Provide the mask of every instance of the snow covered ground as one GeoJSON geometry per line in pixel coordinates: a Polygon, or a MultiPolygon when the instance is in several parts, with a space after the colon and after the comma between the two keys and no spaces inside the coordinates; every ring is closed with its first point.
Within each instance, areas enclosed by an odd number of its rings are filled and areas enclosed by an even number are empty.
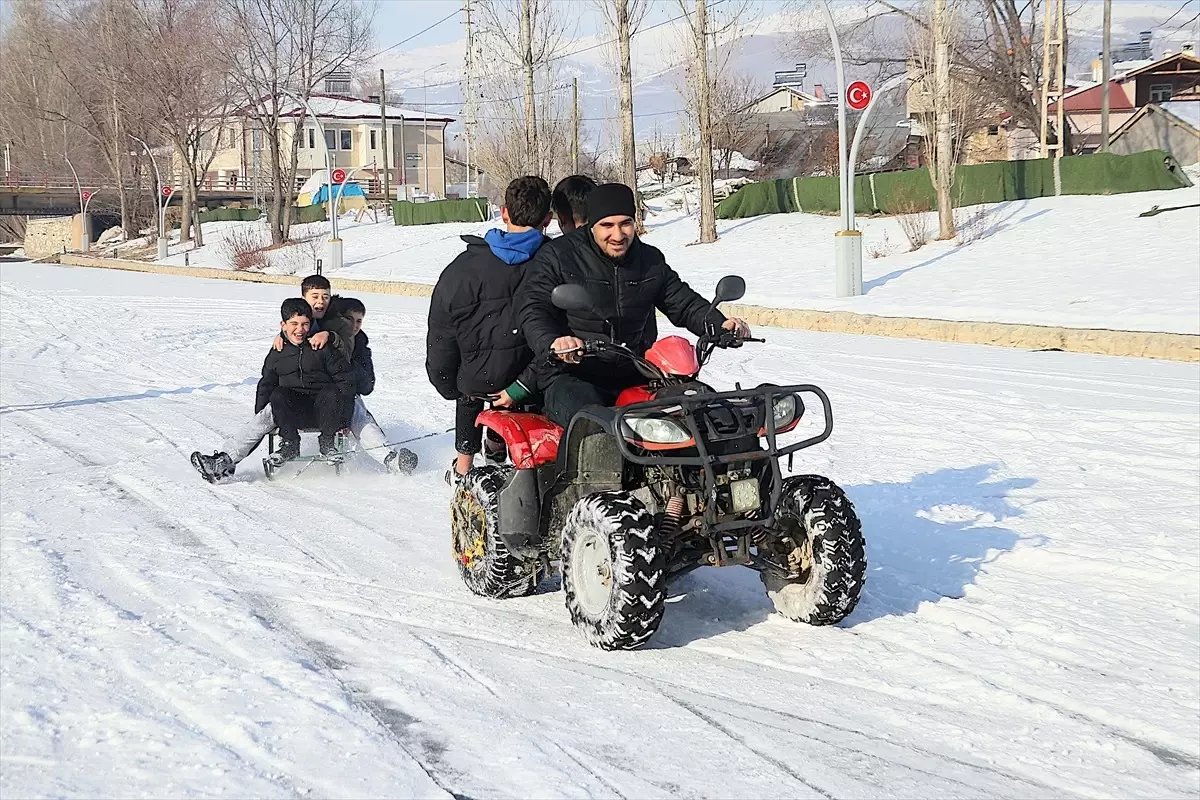
{"type": "MultiPolygon", "coordinates": [[[[658,207],[645,240],[661,248],[687,281],[708,290],[724,273],[739,272],[748,279],[746,302],[775,307],[855,311],[872,314],[1135,330],[1200,333],[1200,186],[1172,191],[1039,199],[959,210],[965,225],[980,237],[967,245],[934,242],[912,253],[897,220],[884,217],[858,220],[864,235],[864,296],[839,300],[834,297],[833,236],[839,225],[838,218],[800,213],[718,221],[720,239],[716,244],[688,246],[697,239],[696,219],[676,207],[658,207]],[[1143,218],[1137,216],[1155,205],[1165,208],[1192,206],[1143,218]]],[[[348,219],[342,226],[347,277],[432,283],[462,247],[461,234],[480,234],[494,223],[394,227],[390,223],[357,225],[348,219]]],[[[328,225],[312,226],[317,238],[276,258],[284,272],[309,272],[322,252],[328,225]]],[[[193,265],[230,266],[221,237],[250,223],[214,223],[206,228],[209,244],[190,258],[193,265]]],[[[167,263],[183,264],[183,253],[173,254],[167,263]]],[[[936,231],[935,215],[927,215],[929,229],[936,231]]]]}
{"type": "MultiPolygon", "coordinates": [[[[700,570],[674,586],[663,625],[648,650],[623,654],[594,651],[571,627],[558,591],[501,603],[478,599],[460,585],[448,548],[448,489],[440,480],[453,444],[444,434],[414,443],[423,460],[418,474],[399,480],[361,464],[341,480],[316,471],[268,484],[253,455],[228,486],[205,485],[187,463],[192,449],[211,450],[250,410],[254,382],[286,287],[12,263],[0,268],[0,784],[1,796],[638,797],[1194,797],[1200,794],[1200,366],[1155,361],[769,330],[766,345],[718,354],[708,375],[717,384],[810,379],[830,392],[838,422],[831,440],[802,454],[796,469],[828,474],[846,488],[863,519],[870,568],[863,601],[842,625],[817,630],[773,616],[755,574],[739,568],[700,570]]],[[[423,379],[424,303],[411,297],[364,296],[380,382],[368,403],[394,440],[447,429],[453,415],[423,379]]]]}

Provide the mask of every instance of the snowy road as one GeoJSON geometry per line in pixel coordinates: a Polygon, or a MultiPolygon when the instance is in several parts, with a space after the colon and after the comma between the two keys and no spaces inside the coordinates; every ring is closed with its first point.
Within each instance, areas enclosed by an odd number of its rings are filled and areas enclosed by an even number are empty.
{"type": "MultiPolygon", "coordinates": [[[[1200,795],[1200,373],[1196,365],[769,330],[759,349],[718,354],[708,377],[718,384],[808,379],[830,392],[837,420],[833,438],[798,460],[797,469],[828,474],[847,489],[863,520],[870,562],[865,597],[845,624],[820,630],[772,616],[755,574],[737,569],[697,571],[674,587],[663,626],[649,649],[628,654],[595,651],[570,627],[559,592],[495,603],[473,597],[460,583],[449,553],[445,466],[452,450],[448,435],[417,442],[423,468],[402,480],[361,467],[341,481],[313,470],[292,481],[266,483],[253,455],[228,486],[205,485],[186,461],[245,417],[284,287],[18,264],[0,272],[0,612],[0,796],[656,797],[1152,797],[1200,795]]],[[[424,304],[409,298],[363,296],[381,385],[368,403],[393,440],[446,429],[452,412],[423,379],[424,304]]]]}

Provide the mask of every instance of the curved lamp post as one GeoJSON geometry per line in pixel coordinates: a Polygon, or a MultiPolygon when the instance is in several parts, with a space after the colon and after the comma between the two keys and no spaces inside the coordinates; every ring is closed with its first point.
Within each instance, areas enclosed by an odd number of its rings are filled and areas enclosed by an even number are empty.
{"type": "Polygon", "coordinates": [[[134,140],[141,144],[150,160],[155,173],[157,186],[156,197],[156,203],[159,211],[158,218],[157,260],[165,260],[168,255],[168,243],[165,230],[165,215],[166,205],[169,201],[169,195],[164,192],[166,188],[162,181],[161,174],[158,168],[157,163],[147,143],[132,134],[127,134],[134,140]]]}

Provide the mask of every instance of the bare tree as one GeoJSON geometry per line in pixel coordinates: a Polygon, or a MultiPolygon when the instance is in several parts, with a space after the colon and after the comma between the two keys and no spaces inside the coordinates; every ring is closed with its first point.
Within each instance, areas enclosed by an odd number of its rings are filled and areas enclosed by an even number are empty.
{"type": "Polygon", "coordinates": [[[746,150],[750,144],[750,137],[760,130],[754,114],[747,113],[746,108],[761,94],[762,88],[761,82],[749,72],[727,72],[715,78],[712,99],[714,141],[718,155],[715,167],[718,171],[731,169],[733,152],[746,150]]]}
{"type": "Polygon", "coordinates": [[[480,12],[479,39],[485,65],[495,58],[490,74],[484,76],[493,86],[510,84],[514,69],[520,75],[520,98],[522,102],[522,144],[527,165],[538,164],[542,157],[539,147],[538,104],[537,82],[540,73],[545,74],[565,38],[567,19],[549,0],[481,0],[479,7],[480,12]]]}
{"type": "Polygon", "coordinates": [[[729,43],[740,37],[742,16],[746,7],[744,3],[728,3],[722,6],[723,19],[715,26],[710,19],[708,0],[677,0],[686,20],[686,45],[688,59],[681,90],[687,102],[690,120],[694,123],[698,151],[695,163],[700,192],[700,243],[716,242],[713,161],[714,124],[712,106],[716,82],[723,76],[732,52],[729,43]],[[710,39],[716,43],[715,47],[710,46],[710,39]]]}
{"type": "Polygon", "coordinates": [[[478,4],[479,20],[473,34],[478,50],[478,74],[472,76],[480,111],[476,114],[472,140],[473,156],[492,184],[502,186],[513,177],[533,173],[554,177],[569,168],[571,138],[569,80],[560,73],[556,55],[566,41],[568,19],[550,0],[483,0],[478,4]],[[528,22],[529,36],[520,33],[528,22]]]}
{"type": "Polygon", "coordinates": [[[212,14],[211,3],[206,0],[140,0],[134,15],[136,25],[130,32],[139,39],[138,48],[144,60],[138,71],[140,76],[138,88],[146,99],[152,126],[160,138],[172,146],[180,167],[181,199],[181,241],[190,240],[193,229],[197,247],[203,246],[203,235],[196,209],[199,190],[218,149],[213,143],[224,137],[234,100],[234,89],[226,60],[218,47],[222,38],[220,17],[212,14]],[[173,53],[170,59],[159,59],[160,53],[173,53]]]}
{"type": "Polygon", "coordinates": [[[245,102],[243,114],[262,134],[268,153],[272,194],[269,219],[273,246],[288,240],[291,220],[290,209],[304,111],[283,92],[290,92],[306,102],[323,76],[337,69],[353,69],[370,37],[371,7],[349,0],[221,0],[230,17],[225,48],[232,60],[232,72],[245,102]]]}
{"type": "MultiPolygon", "coordinates": [[[[637,192],[637,162],[634,121],[631,52],[630,40],[643,21],[649,8],[648,0],[596,0],[605,19],[616,31],[615,63],[618,81],[620,108],[622,181],[637,192]]],[[[640,212],[638,218],[639,229],[642,224],[640,212]]]]}

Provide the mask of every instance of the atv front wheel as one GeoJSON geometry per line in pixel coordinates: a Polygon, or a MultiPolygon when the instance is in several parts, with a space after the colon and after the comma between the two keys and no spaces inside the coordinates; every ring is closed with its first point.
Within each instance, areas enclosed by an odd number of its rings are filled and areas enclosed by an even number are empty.
{"type": "Polygon", "coordinates": [[[477,595],[497,599],[526,596],[536,591],[539,579],[537,562],[522,559],[509,551],[498,532],[498,498],[513,470],[505,466],[486,465],[472,469],[458,480],[451,508],[452,548],[462,579],[468,588],[477,595]]]}
{"type": "Polygon", "coordinates": [[[562,536],[562,579],[567,609],[573,622],[593,645],[606,650],[634,649],[646,643],[658,628],[664,612],[666,580],[666,552],[654,542],[654,519],[641,502],[624,492],[609,491],[592,494],[579,500],[565,521],[562,536]]]}
{"type": "Polygon", "coordinates": [[[778,613],[793,620],[814,625],[834,625],[849,615],[856,606],[865,581],[866,561],[861,525],[850,501],[839,487],[827,478],[813,475],[788,477],[784,482],[774,530],[774,551],[783,558],[796,577],[786,577],[766,570],[759,574],[778,613]]]}

